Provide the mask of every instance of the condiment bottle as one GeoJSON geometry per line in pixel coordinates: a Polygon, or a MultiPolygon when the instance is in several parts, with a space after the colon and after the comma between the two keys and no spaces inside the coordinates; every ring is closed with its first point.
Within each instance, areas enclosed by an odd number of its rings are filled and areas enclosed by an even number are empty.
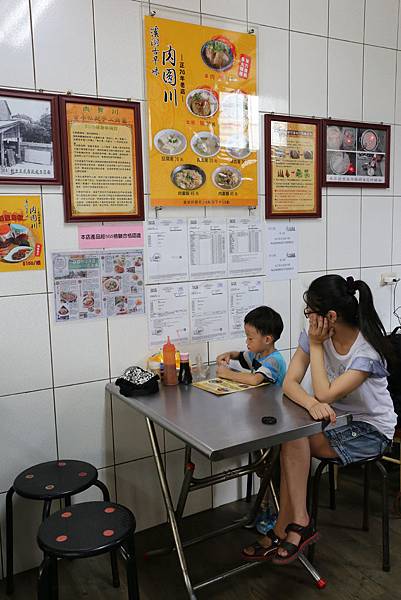
{"type": "Polygon", "coordinates": [[[163,383],[166,385],[177,385],[177,377],[175,355],[175,346],[171,342],[169,336],[167,340],[163,347],[163,363],[164,367],[163,372],[163,383]]]}
{"type": "Polygon", "coordinates": [[[181,353],[180,358],[180,368],[178,378],[179,383],[186,385],[192,384],[192,376],[190,368],[189,359],[189,353],[181,353]]]}

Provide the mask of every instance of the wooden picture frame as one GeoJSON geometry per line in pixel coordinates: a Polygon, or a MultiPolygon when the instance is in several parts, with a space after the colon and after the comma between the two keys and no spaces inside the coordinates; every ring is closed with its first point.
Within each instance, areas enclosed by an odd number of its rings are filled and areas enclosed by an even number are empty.
{"type": "Polygon", "coordinates": [[[321,121],[317,119],[292,117],[279,115],[265,114],[265,123],[266,202],[266,218],[321,218],[321,175],[320,171],[321,157],[321,121]]]}
{"type": "Polygon", "coordinates": [[[65,222],[117,221],[144,220],[143,172],[140,103],[90,98],[78,96],[59,96],[64,188],[65,222]]]}
{"type": "Polygon", "coordinates": [[[27,184],[60,185],[62,181],[61,173],[58,104],[56,95],[0,89],[0,184],[22,185],[27,184]]]}
{"type": "Polygon", "coordinates": [[[322,185],[327,186],[356,187],[389,188],[390,166],[390,147],[391,129],[389,125],[327,119],[323,121],[324,134],[323,139],[322,164],[322,185]]]}

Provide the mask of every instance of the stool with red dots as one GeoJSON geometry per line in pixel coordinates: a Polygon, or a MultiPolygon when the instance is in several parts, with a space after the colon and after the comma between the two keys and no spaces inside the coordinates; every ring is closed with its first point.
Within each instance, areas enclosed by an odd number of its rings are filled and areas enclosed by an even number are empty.
{"type": "MultiPolygon", "coordinates": [[[[139,595],[135,555],[134,537],[136,525],[135,517],[130,510],[120,504],[97,501],[78,503],[66,509],[54,513],[43,521],[39,529],[37,538],[38,544],[44,555],[44,560],[40,568],[38,587],[38,600],[58,600],[58,587],[57,560],[65,558],[76,559],[90,557],[110,552],[112,556],[116,557],[116,553],[119,549],[125,561],[126,568],[128,595],[128,600],[139,600],[139,595]]],[[[119,587],[119,579],[117,561],[112,561],[112,575],[114,587],[119,587]]]]}
{"type": "Polygon", "coordinates": [[[13,508],[12,499],[14,494],[29,499],[43,501],[42,521],[50,514],[51,504],[53,500],[63,499],[66,507],[70,506],[72,496],[86,490],[93,485],[98,487],[102,492],[104,501],[110,501],[108,489],[98,478],[97,469],[89,463],[76,460],[56,460],[35,465],[26,469],[17,476],[6,496],[6,544],[7,566],[7,582],[6,587],[8,595],[12,593],[14,588],[13,567],[13,558],[14,554],[13,543],[13,508]]]}

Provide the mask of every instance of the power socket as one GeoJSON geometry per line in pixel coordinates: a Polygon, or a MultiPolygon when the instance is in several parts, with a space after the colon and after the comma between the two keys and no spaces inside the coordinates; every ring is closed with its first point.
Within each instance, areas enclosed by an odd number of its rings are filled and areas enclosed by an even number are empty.
{"type": "Polygon", "coordinates": [[[397,283],[401,279],[394,273],[383,273],[382,275],[381,273],[380,285],[382,286],[389,285],[393,285],[397,283]]]}

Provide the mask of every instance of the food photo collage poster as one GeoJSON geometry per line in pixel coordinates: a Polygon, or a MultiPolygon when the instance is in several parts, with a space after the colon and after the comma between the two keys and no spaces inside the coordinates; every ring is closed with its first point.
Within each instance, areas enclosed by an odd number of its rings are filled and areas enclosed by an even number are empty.
{"type": "Polygon", "coordinates": [[[149,108],[150,192],[152,206],[245,206],[257,204],[258,108],[256,90],[256,37],[252,35],[151,17],[145,17],[146,73],[149,108]]]}

